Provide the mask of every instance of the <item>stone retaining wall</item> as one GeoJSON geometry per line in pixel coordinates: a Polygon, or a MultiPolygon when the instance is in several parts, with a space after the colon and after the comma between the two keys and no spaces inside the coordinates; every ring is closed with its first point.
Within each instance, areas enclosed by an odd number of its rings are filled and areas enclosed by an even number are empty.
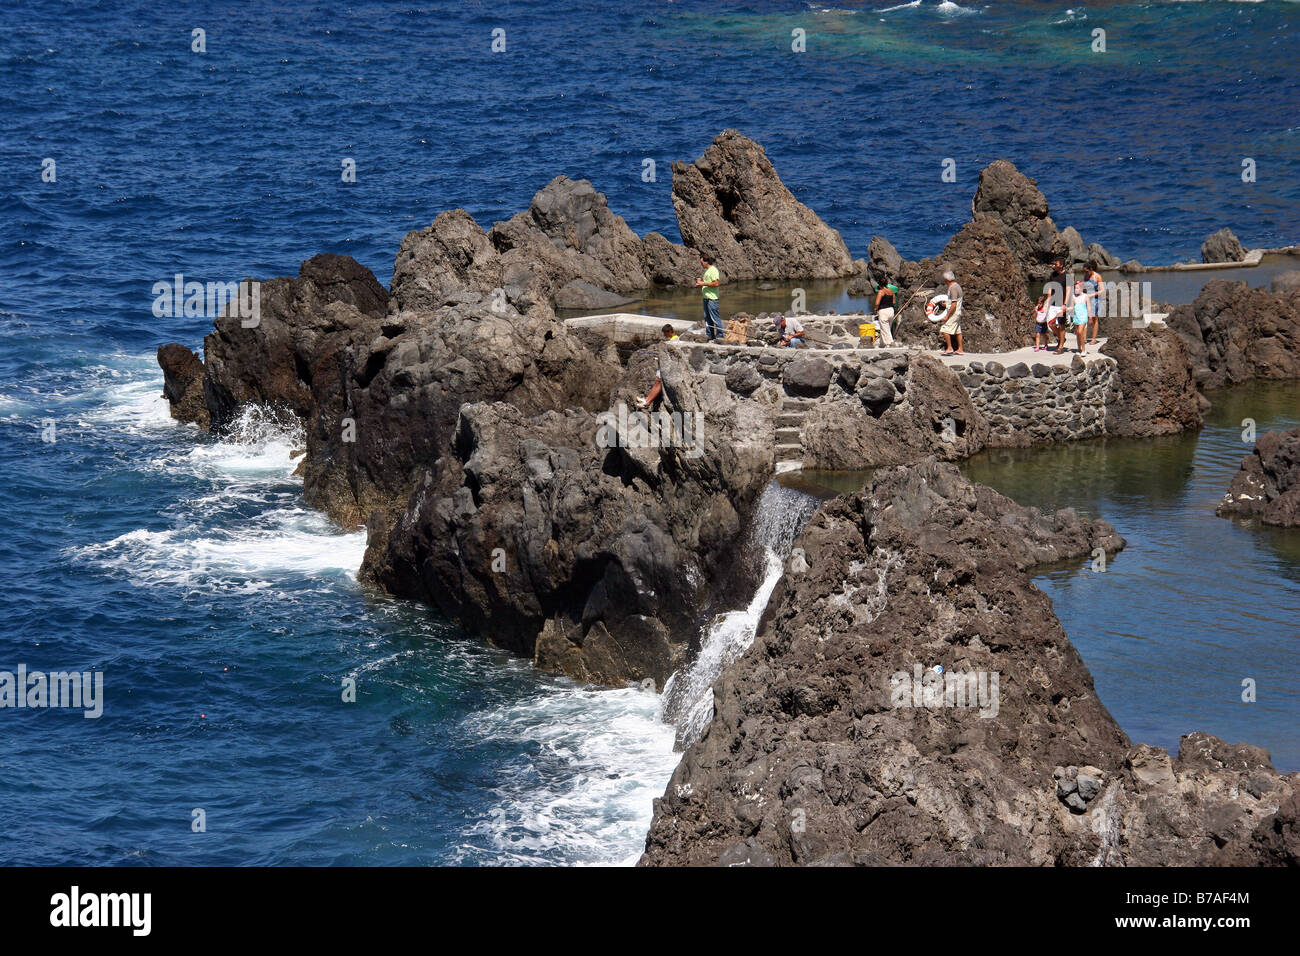
{"type": "Polygon", "coordinates": [[[954,368],[974,405],[986,418],[990,427],[989,445],[1003,447],[1100,437],[1106,432],[1107,406],[1118,398],[1120,389],[1117,363],[1110,357],[1100,355],[1083,360],[1077,355],[1069,367],[1019,363],[1006,367],[997,362],[976,362],[954,368]]]}
{"type": "MultiPolygon", "coordinates": [[[[1117,362],[1100,353],[1084,360],[1076,355],[1069,366],[1019,362],[1006,367],[997,362],[974,362],[951,367],[977,409],[986,419],[990,428],[989,444],[1000,448],[1099,437],[1106,433],[1107,405],[1119,399],[1120,385],[1117,362]]],[[[856,381],[859,368],[908,354],[897,350],[755,349],[687,345],[688,361],[696,369],[726,376],[730,387],[739,392],[753,391],[764,379],[783,386],[789,394],[809,396],[824,394],[832,381],[856,381]]]]}

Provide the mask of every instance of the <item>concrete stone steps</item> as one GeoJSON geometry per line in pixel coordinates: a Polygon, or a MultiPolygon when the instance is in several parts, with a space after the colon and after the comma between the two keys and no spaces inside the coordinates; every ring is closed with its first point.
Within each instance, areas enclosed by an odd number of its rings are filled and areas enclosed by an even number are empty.
{"type": "Polygon", "coordinates": [[[810,408],[817,404],[817,400],[813,398],[783,395],[782,405],[775,418],[776,425],[774,455],[776,472],[781,473],[802,470],[803,462],[801,431],[805,416],[810,408]]]}

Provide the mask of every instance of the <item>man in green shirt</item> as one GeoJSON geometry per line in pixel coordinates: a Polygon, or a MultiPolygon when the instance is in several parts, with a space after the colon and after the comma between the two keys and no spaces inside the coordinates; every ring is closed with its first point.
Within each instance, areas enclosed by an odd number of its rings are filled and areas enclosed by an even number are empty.
{"type": "Polygon", "coordinates": [[[723,335],[718,302],[718,287],[720,283],[720,277],[712,256],[706,253],[700,255],[700,261],[705,270],[703,276],[696,281],[696,286],[702,288],[703,306],[707,335],[710,342],[723,335]]]}

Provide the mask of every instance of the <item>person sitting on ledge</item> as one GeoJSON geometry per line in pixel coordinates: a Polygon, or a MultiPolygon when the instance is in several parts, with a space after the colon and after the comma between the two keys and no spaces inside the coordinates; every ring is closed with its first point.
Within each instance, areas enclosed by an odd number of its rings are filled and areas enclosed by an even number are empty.
{"type": "Polygon", "coordinates": [[[795,315],[788,318],[781,314],[777,314],[773,320],[781,337],[778,343],[781,347],[803,346],[805,342],[804,338],[805,330],[802,324],[795,315]]]}
{"type": "MultiPolygon", "coordinates": [[[[638,408],[648,408],[662,395],[662,366],[656,358],[656,375],[649,393],[644,399],[637,399],[638,408]]],[[[661,330],[666,342],[677,342],[679,338],[672,325],[666,323],[661,330]]]]}

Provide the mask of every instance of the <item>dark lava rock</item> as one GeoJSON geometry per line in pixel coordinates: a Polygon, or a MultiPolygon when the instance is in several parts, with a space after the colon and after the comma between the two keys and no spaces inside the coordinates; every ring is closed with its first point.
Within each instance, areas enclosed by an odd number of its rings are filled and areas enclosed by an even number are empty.
{"type": "Polygon", "coordinates": [[[1030,376],[1030,370],[1027,364],[1019,361],[1006,369],[1006,376],[1009,378],[1024,378],[1030,376]]]}
{"type": "Polygon", "coordinates": [[[1205,263],[1217,263],[1240,262],[1246,258],[1247,252],[1233,232],[1229,228],[1225,227],[1208,236],[1201,245],[1201,260],[1205,263]]]}
{"type": "Polygon", "coordinates": [[[204,365],[198,356],[183,346],[174,343],[158,347],[157,360],[164,373],[164,396],[169,400],[171,416],[179,421],[197,424],[204,429],[210,425],[210,418],[203,396],[204,365]]]}
{"type": "Polygon", "coordinates": [[[929,354],[905,354],[880,362],[872,362],[864,370],[854,399],[818,403],[805,414],[802,432],[803,463],[806,468],[857,469],[912,462],[933,455],[945,460],[960,460],[983,449],[988,439],[989,425],[973,405],[957,374],[929,354]]]}
{"type": "Polygon", "coordinates": [[[1270,290],[1278,295],[1294,297],[1300,295],[1300,270],[1289,270],[1274,277],[1270,284],[1270,290]]]}
{"type": "Polygon", "coordinates": [[[349,348],[379,335],[389,296],[370,271],[350,257],[323,253],[303,263],[297,278],[281,277],[260,283],[260,315],[256,326],[245,327],[242,317],[229,313],[215,320],[214,329],[204,340],[204,400],[213,430],[224,429],[246,405],[277,406],[308,422],[316,407],[312,392],[318,378],[337,378],[339,363],[349,348]]]}
{"type": "Polygon", "coordinates": [[[653,232],[643,240],[609,209],[606,199],[590,182],[558,176],[535,194],[528,209],[486,232],[462,209],[440,213],[429,227],[406,234],[395,261],[391,292],[400,310],[432,311],[449,304],[485,304],[500,312],[507,306],[522,313],[550,318],[554,308],[595,308],[612,306],[654,283],[691,284],[700,269],[696,256],[653,232]]]}
{"type": "Polygon", "coordinates": [[[1300,527],[1300,428],[1283,432],[1269,431],[1259,435],[1253,451],[1242,460],[1240,472],[1234,477],[1217,511],[1220,516],[1231,516],[1260,519],[1264,524],[1286,527],[1300,527]]]}
{"type": "Polygon", "coordinates": [[[1037,187],[1036,181],[1024,175],[1009,161],[997,160],[981,171],[977,188],[972,203],[972,216],[987,215],[998,222],[1009,247],[1022,264],[1029,278],[1041,281],[1049,277],[1052,257],[1065,253],[1057,229],[1050,217],[1046,197],[1037,187]]]}
{"type": "Polygon", "coordinates": [[[812,210],[797,201],[781,181],[761,145],[730,128],[721,132],[694,164],[673,163],[672,199],[683,241],[690,248],[714,254],[718,268],[726,280],[844,277],[854,275],[857,269],[839,233],[825,224],[812,210]]]}
{"type": "Polygon", "coordinates": [[[876,290],[871,280],[865,277],[858,277],[849,282],[845,288],[845,293],[851,297],[860,298],[873,298],[876,290]]]}
{"type": "Polygon", "coordinates": [[[1104,268],[1116,268],[1120,261],[1097,243],[1086,245],[1077,231],[1071,227],[1058,231],[1050,216],[1047,201],[1034,180],[1024,175],[1008,160],[996,160],[981,171],[976,192],[972,201],[972,218],[987,216],[997,223],[1006,242],[1028,279],[1041,282],[1050,277],[1052,260],[1059,257],[1066,261],[1067,266],[1081,264],[1093,258],[1104,268]]]}
{"type": "Polygon", "coordinates": [[[742,532],[750,510],[773,471],[774,404],[737,399],[716,375],[695,373],[675,347],[662,345],[634,356],[601,416],[581,408],[527,414],[508,402],[461,404],[454,434],[383,540],[371,538],[364,574],[391,594],[427,601],[460,625],[533,660],[540,668],[560,670],[586,682],[613,683],[650,678],[662,686],[707,618],[754,586],[757,569],[748,567],[742,532]],[[634,398],[647,390],[660,368],[664,411],[670,416],[657,439],[635,420],[634,398]]]}
{"type": "Polygon", "coordinates": [[[734,362],[728,369],[725,375],[725,381],[728,388],[732,391],[742,395],[749,395],[763,383],[763,378],[750,362],[734,362]]]}
{"type": "Polygon", "coordinates": [[[1204,389],[1215,389],[1255,379],[1300,379],[1300,296],[1279,295],[1260,288],[1251,288],[1243,281],[1209,280],[1193,303],[1175,307],[1165,322],[1184,340],[1197,384],[1204,389]]]}
{"type": "Polygon", "coordinates": [[[1096,695],[1090,674],[1027,571],[1037,564],[1078,558],[1123,544],[1107,523],[1081,521],[1071,510],[1045,515],[964,479],[953,465],[930,462],[878,472],[870,489],[826,502],[797,539],[808,569],[785,574],[775,589],[753,645],[724,671],[714,688],[716,714],[701,739],[689,747],[656,807],[641,865],[711,865],[736,857],[779,865],[856,864],[957,865],[1295,865],[1300,848],[1296,827],[1300,776],[1276,774],[1261,751],[1236,749],[1203,733],[1185,736],[1177,761],[1160,749],[1131,744],[1096,695]],[[1081,815],[1060,803],[1054,768],[1077,767],[1107,786],[1091,803],[1081,815]],[[958,706],[957,676],[983,674],[985,691],[972,706],[958,706]],[[942,663],[955,689],[926,699],[924,675],[942,663]]]}
{"type": "Polygon", "coordinates": [[[904,310],[895,337],[905,343],[939,344],[938,325],[928,321],[922,312],[929,295],[913,295],[922,287],[938,292],[943,290],[942,271],[951,268],[963,290],[962,332],[964,349],[969,352],[994,352],[1019,348],[1032,342],[1032,307],[1027,295],[1027,277],[994,220],[981,215],[965,226],[945,247],[939,256],[917,263],[917,282],[904,289],[903,301],[913,304],[904,310]]]}
{"type": "Polygon", "coordinates": [[[634,303],[638,300],[611,292],[579,279],[574,279],[561,288],[556,293],[554,303],[556,309],[580,310],[613,308],[634,303]]]}
{"type": "Polygon", "coordinates": [[[868,247],[867,267],[866,276],[879,285],[887,278],[892,277],[898,279],[902,277],[904,261],[893,245],[882,236],[873,236],[868,247]]]}
{"type": "Polygon", "coordinates": [[[1184,342],[1169,329],[1152,328],[1148,330],[1128,329],[1112,334],[1100,351],[1117,361],[1121,393],[1107,406],[1106,429],[1108,434],[1126,437],[1145,437],[1175,433],[1200,427],[1202,420],[1199,393],[1193,378],[1184,342]]]}
{"type": "Polygon", "coordinates": [[[825,359],[818,357],[804,357],[800,356],[793,359],[785,365],[782,375],[786,389],[793,394],[811,396],[823,394],[830,385],[834,372],[834,367],[825,359]]]}
{"type": "Polygon", "coordinates": [[[865,378],[856,390],[857,396],[877,419],[894,401],[898,394],[893,384],[889,379],[874,376],[865,378]]]}

